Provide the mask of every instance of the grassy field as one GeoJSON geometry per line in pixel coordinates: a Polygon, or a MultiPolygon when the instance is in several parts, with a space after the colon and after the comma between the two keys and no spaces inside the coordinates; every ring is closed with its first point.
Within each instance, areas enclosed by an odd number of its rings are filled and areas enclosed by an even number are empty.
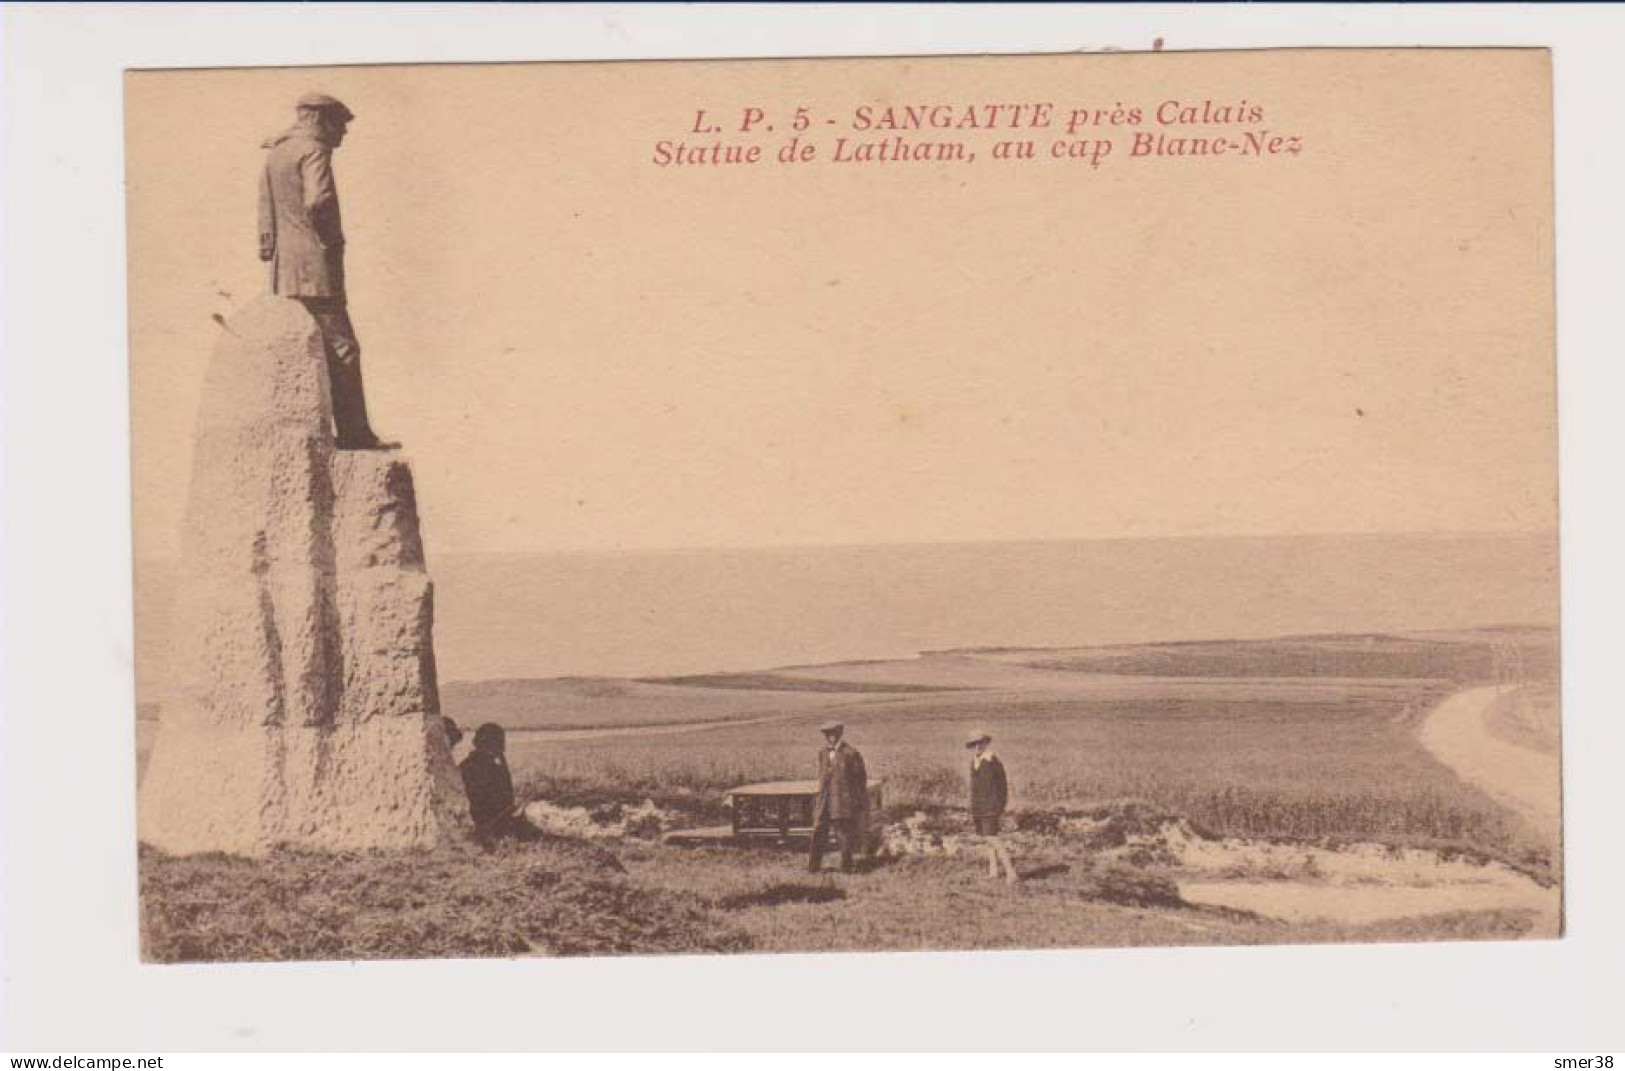
{"type": "MultiPolygon", "coordinates": [[[[780,720],[679,734],[658,732],[591,739],[561,739],[545,733],[515,733],[509,744],[514,768],[527,792],[548,799],[650,798],[696,810],[717,821],[722,792],[736,784],[812,775],[818,720],[837,712],[896,811],[962,806],[964,784],[963,732],[972,725],[988,728],[1011,774],[1015,806],[1034,810],[1132,797],[1169,808],[1218,833],[1306,839],[1350,837],[1467,846],[1536,870],[1553,865],[1553,851],[1524,822],[1436,761],[1417,741],[1417,726],[1434,704],[1466,683],[1491,677],[1499,634],[1449,637],[1334,637],[1226,644],[1184,644],[1085,652],[950,652],[902,663],[873,663],[786,671],[850,685],[852,692],[822,691],[818,706],[782,708],[780,720]],[[954,690],[908,693],[934,680],[954,690]]],[[[1526,671],[1556,666],[1538,634],[1518,632],[1526,671]]],[[[749,678],[721,689],[711,677],[698,693],[747,694],[749,678]]],[[[763,692],[758,713],[782,692],[763,692]]]]}
{"type": "Polygon", "coordinates": [[[1291,924],[1181,901],[1175,875],[1155,862],[1106,861],[1088,841],[1045,834],[1060,815],[1088,808],[1179,817],[1208,833],[1327,845],[1353,840],[1440,847],[1507,862],[1548,886],[1561,868],[1554,844],[1433,758],[1418,742],[1418,726],[1436,702],[1468,685],[1524,673],[1528,687],[1488,716],[1491,732],[1536,748],[1556,747],[1555,637],[1528,629],[1409,636],[1339,637],[1094,649],[942,651],[916,659],[642,681],[503,681],[445,686],[445,710],[467,727],[489,719],[510,727],[509,755],[522,795],[563,805],[655,802],[688,826],[723,822],[722,792],[740,783],[812,776],[819,721],[837,714],[885,788],[889,821],[923,810],[946,829],[963,826],[967,727],[987,727],[1010,772],[1026,882],[1012,889],[987,881],[976,859],[903,855],[858,875],[809,877],[795,851],[678,848],[635,837],[591,842],[555,837],[535,845],[391,855],[284,855],[258,862],[212,856],[178,859],[142,850],[144,955],[157,960],[348,958],[1241,943],[1520,937],[1533,925],[1530,914],[1504,910],[1445,911],[1383,924],[1291,924]]]}
{"type": "Polygon", "coordinates": [[[1313,678],[1402,678],[1469,682],[1493,679],[1499,665],[1515,666],[1532,679],[1556,679],[1557,649],[1551,633],[1539,629],[1505,628],[1452,633],[1393,635],[1364,634],[1298,637],[1243,641],[1171,643],[1047,652],[1000,651],[1005,659],[1038,668],[1097,673],[1161,675],[1186,677],[1313,678]]]}
{"type": "Polygon", "coordinates": [[[1023,883],[1013,887],[988,880],[979,857],[903,857],[881,861],[853,875],[808,875],[800,852],[771,848],[675,848],[647,840],[619,840],[610,847],[550,837],[537,844],[504,845],[490,853],[454,848],[434,852],[322,855],[290,852],[255,861],[212,855],[176,859],[145,848],[140,855],[143,955],[162,962],[773,952],[882,951],[1518,938],[1528,933],[1535,917],[1524,910],[1445,910],[1420,918],[1356,924],[1287,924],[1237,911],[1185,903],[1164,868],[1102,858],[1098,839],[1030,838],[1019,848],[1023,883]]]}
{"type": "Polygon", "coordinates": [[[662,682],[592,678],[568,678],[556,680],[506,680],[448,683],[442,686],[442,706],[462,724],[471,726],[492,720],[510,729],[571,729],[650,726],[666,724],[735,720],[827,706],[827,695],[790,688],[709,688],[662,682]]]}
{"type": "Polygon", "coordinates": [[[211,854],[177,859],[143,847],[140,859],[144,958],[159,962],[414,958],[741,951],[749,942],[713,924],[709,907],[701,898],[630,880],[614,856],[575,842],[559,840],[486,854],[472,848],[437,852],[328,855],[289,852],[260,861],[211,854]]]}
{"type": "MultiPolygon", "coordinates": [[[[871,776],[883,779],[890,810],[962,806],[965,774],[959,730],[972,719],[992,724],[998,750],[1012,774],[1015,807],[1039,809],[1125,798],[1143,800],[1177,811],[1215,832],[1299,838],[1338,836],[1425,840],[1474,846],[1520,862],[1538,862],[1546,856],[1515,818],[1414,745],[1414,725],[1432,695],[1423,691],[1411,701],[1353,699],[1308,707],[1260,698],[1228,702],[1153,701],[1104,703],[1007,699],[988,704],[963,702],[847,715],[849,737],[864,752],[871,776]]],[[[580,798],[606,792],[627,798],[686,799],[699,810],[735,784],[812,775],[817,735],[809,723],[799,720],[686,734],[553,743],[517,733],[509,748],[524,791],[539,798],[580,798]]]]}
{"type": "MultiPolygon", "coordinates": [[[[740,783],[810,776],[821,720],[839,716],[895,809],[961,807],[964,784],[962,734],[973,725],[989,729],[1011,773],[1015,806],[1040,808],[1134,797],[1176,810],[1216,832],[1298,838],[1355,836],[1470,846],[1527,867],[1552,866],[1555,846],[1434,759],[1417,740],[1417,725],[1434,703],[1464,685],[1491,678],[1510,644],[1532,682],[1490,719],[1492,731],[1529,747],[1556,749],[1555,637],[1532,629],[1421,635],[1317,638],[1051,651],[1011,650],[938,653],[907,661],[855,663],[673,681],[525,680],[446,685],[443,706],[466,727],[492,720],[509,728],[511,761],[522,790],[537,799],[638,801],[647,797],[694,814],[696,821],[721,821],[722,792],[740,783]],[[811,680],[815,686],[798,691],[784,682],[811,680]],[[1316,666],[1339,676],[1304,676],[1316,666]]],[[[143,716],[141,760],[154,722],[143,716]]]]}

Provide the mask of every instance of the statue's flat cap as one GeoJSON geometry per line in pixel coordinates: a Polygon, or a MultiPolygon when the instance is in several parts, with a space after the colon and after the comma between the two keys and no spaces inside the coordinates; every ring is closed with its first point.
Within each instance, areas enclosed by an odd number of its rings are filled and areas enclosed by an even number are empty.
{"type": "Polygon", "coordinates": [[[339,100],[327,94],[315,92],[305,94],[298,99],[296,106],[301,109],[313,109],[331,112],[338,115],[347,121],[355,118],[354,113],[339,100]]]}

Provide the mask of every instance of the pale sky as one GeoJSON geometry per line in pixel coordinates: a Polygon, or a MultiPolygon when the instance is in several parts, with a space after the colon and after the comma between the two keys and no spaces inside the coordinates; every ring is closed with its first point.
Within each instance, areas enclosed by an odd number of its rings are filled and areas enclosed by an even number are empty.
{"type": "Polygon", "coordinates": [[[198,388],[218,328],[210,321],[265,288],[253,225],[261,139],[291,123],[292,100],[317,87],[343,99],[359,116],[335,162],[349,242],[350,290],[375,426],[407,447],[432,553],[1350,531],[1536,531],[1556,526],[1549,71],[1543,52],[1320,52],[977,59],[461,66],[137,73],[127,83],[137,553],[171,553],[185,497],[198,388]],[[649,163],[655,141],[685,136],[700,106],[719,116],[757,105],[785,120],[797,104],[844,123],[858,104],[1047,99],[1059,106],[1245,99],[1263,105],[1268,129],[1302,134],[1306,151],[1290,160],[1126,160],[1126,141],[1101,169],[1065,162],[661,169],[649,163]]]}

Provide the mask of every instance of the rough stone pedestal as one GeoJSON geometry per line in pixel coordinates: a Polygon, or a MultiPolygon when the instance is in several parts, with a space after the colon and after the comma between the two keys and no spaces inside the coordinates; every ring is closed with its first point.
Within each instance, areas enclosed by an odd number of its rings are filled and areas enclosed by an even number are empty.
{"type": "Polygon", "coordinates": [[[455,836],[466,816],[466,805],[441,725],[433,643],[433,591],[425,566],[410,468],[397,451],[334,451],[323,343],[315,323],[299,303],[268,297],[244,309],[228,323],[211,361],[201,399],[167,679],[156,740],[141,791],[139,821],[142,841],[174,853],[216,851],[256,855],[279,845],[332,849],[429,847],[455,836]]]}

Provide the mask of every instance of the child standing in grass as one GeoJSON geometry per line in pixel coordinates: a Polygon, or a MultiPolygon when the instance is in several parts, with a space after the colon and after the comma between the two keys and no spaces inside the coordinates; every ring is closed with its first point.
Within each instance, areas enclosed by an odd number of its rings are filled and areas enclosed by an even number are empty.
{"type": "Polygon", "coordinates": [[[991,735],[978,730],[966,742],[966,747],[973,750],[970,774],[970,811],[975,832],[983,838],[988,848],[990,878],[998,879],[1002,865],[1007,883],[1014,885],[1019,879],[1007,849],[1001,839],[1002,816],[1008,802],[1008,781],[1002,761],[990,750],[991,735]]]}

